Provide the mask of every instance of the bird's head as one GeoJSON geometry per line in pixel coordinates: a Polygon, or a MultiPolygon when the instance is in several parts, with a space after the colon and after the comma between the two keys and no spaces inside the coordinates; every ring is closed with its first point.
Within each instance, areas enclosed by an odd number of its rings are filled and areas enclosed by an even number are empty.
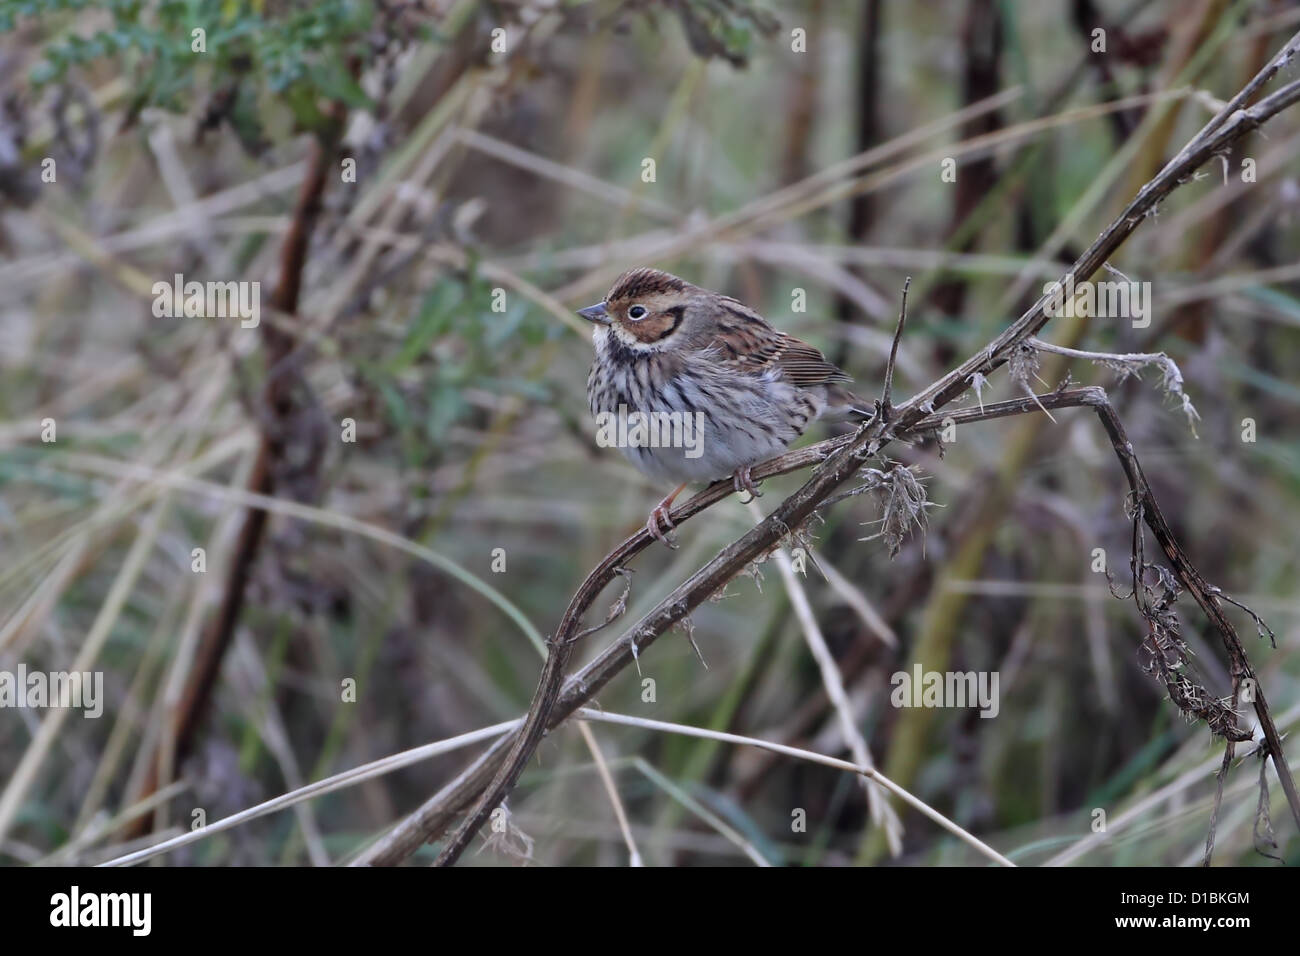
{"type": "Polygon", "coordinates": [[[646,267],[623,273],[602,301],[578,311],[579,315],[606,328],[626,346],[638,351],[654,351],[673,346],[678,339],[684,340],[707,310],[701,308],[710,293],[668,273],[646,267]]]}

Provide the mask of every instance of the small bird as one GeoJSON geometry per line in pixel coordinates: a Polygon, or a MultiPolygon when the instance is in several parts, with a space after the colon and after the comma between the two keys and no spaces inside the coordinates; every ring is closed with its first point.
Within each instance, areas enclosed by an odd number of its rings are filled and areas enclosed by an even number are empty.
{"type": "Polygon", "coordinates": [[[780,331],[738,300],[700,288],[668,273],[640,267],[619,276],[603,301],[577,311],[594,324],[595,359],[586,382],[590,408],[597,420],[639,412],[643,417],[687,413],[701,434],[693,447],[620,442],[623,454],[649,478],[681,483],[652,510],[645,525],[651,536],[671,546],[660,527],[673,530],[668,508],[687,483],[731,477],[736,490],[759,494],[750,474],[752,466],[785,451],[816,419],[870,418],[874,406],[843,386],[852,379],[814,347],[780,331]]]}

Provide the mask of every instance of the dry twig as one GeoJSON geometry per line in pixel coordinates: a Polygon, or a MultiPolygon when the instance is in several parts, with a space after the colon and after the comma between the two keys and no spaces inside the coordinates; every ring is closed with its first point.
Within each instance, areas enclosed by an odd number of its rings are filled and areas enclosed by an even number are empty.
{"type": "MultiPolygon", "coordinates": [[[[816,463],[810,456],[830,452],[809,480],[775,509],[766,520],[720,552],[658,604],[591,663],[565,682],[564,676],[582,616],[619,569],[652,540],[644,530],[621,544],[590,573],[571,601],[550,644],[548,657],[523,726],[495,743],[478,761],[360,856],[358,863],[398,863],[424,842],[439,838],[454,815],[473,803],[473,807],[441,851],[437,864],[454,864],[487,817],[509,793],[546,731],[563,721],[651,643],[807,519],[893,437],[936,427],[935,413],[1012,359],[1048,321],[1047,294],[984,348],[896,409],[891,422],[878,416],[832,450],[825,444],[791,453],[753,470],[756,479],[816,463]]],[[[1299,33],[1205,125],[1077,259],[1061,283],[1087,281],[1176,187],[1191,180],[1201,166],[1274,116],[1300,101],[1300,80],[1294,81],[1250,107],[1244,105],[1300,51],[1299,33]]],[[[1175,575],[1217,627],[1232,659],[1234,679],[1253,675],[1235,630],[1224,614],[1214,589],[1203,580],[1178,546],[1162,516],[1121,425],[1100,389],[1081,389],[1003,403],[1002,414],[1020,414],[1027,403],[1044,409],[1087,403],[1096,409],[1121,461],[1144,520],[1164,550],[1175,575]]],[[[1296,821],[1300,825],[1300,801],[1262,691],[1253,700],[1263,734],[1296,821]]],[[[729,483],[720,481],[673,511],[673,524],[679,524],[731,492],[729,483]]]]}

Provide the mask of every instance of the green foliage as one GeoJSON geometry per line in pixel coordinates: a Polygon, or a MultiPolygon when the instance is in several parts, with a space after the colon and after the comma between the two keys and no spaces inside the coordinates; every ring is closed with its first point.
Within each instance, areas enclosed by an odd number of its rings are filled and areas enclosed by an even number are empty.
{"type": "Polygon", "coordinates": [[[289,107],[297,129],[320,131],[327,121],[319,109],[322,98],[365,108],[370,102],[354,78],[355,65],[367,59],[374,7],[358,0],[326,0],[316,3],[267,4],[258,0],[158,0],[108,0],[106,6],[113,23],[86,36],[63,26],[69,14],[91,5],[85,0],[8,1],[0,5],[0,30],[13,30],[19,22],[34,19],[48,32],[41,59],[29,78],[36,87],[62,82],[76,70],[107,60],[131,81],[134,111],[151,106],[184,113],[209,96],[204,122],[211,125],[228,118],[246,144],[260,142],[272,124],[262,105],[268,98],[289,107]]]}
{"type": "Polygon", "coordinates": [[[501,377],[504,356],[523,356],[543,341],[548,326],[521,296],[508,296],[505,312],[493,312],[494,286],[472,271],[468,276],[444,279],[433,286],[413,314],[399,344],[385,343],[383,354],[358,361],[363,377],[376,389],[402,448],[405,462],[413,466],[427,462],[430,452],[438,452],[448,444],[450,428],[465,421],[473,407],[465,398],[466,389],[527,396],[532,401],[545,402],[548,396],[525,375],[501,377]]]}
{"type": "MultiPolygon", "coordinates": [[[[742,67],[747,64],[752,53],[756,34],[770,37],[780,26],[774,16],[755,5],[736,3],[731,0],[680,0],[670,5],[678,17],[687,40],[693,52],[699,57],[725,59],[734,66],[742,67]]],[[[652,5],[648,10],[658,14],[658,9],[652,5]]]]}

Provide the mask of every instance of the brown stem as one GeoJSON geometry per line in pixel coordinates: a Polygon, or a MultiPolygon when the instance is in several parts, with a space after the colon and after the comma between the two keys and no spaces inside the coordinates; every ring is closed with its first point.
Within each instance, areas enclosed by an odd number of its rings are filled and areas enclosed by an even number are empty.
{"type": "Polygon", "coordinates": [[[1222,609],[1218,589],[1207,583],[1177,542],[1159,507],[1118,417],[1103,395],[1103,401],[1094,406],[1126,473],[1134,497],[1140,500],[1144,518],[1177,576],[1218,631],[1229,656],[1235,686],[1247,679],[1253,680],[1254,697],[1253,704],[1269,753],[1274,759],[1276,772],[1296,823],[1300,828],[1300,800],[1280,738],[1260,685],[1235,628],[1222,609]]]}
{"type": "MultiPolygon", "coordinates": [[[[864,0],[858,35],[858,57],[855,100],[858,111],[857,116],[855,154],[864,153],[877,145],[880,139],[881,64],[880,41],[881,0],[864,0]]],[[[850,200],[847,238],[850,243],[865,245],[874,215],[874,195],[863,191],[850,200]]],[[[840,294],[836,299],[835,317],[838,322],[847,323],[857,321],[856,307],[849,297],[840,294]]],[[[846,334],[838,337],[832,362],[839,367],[848,367],[850,340],[846,334]]]]}
{"type": "MultiPolygon", "coordinates": [[[[547,661],[523,726],[512,736],[508,754],[438,858],[437,865],[453,865],[483,823],[513,787],[543,735],[625,665],[613,663],[622,655],[628,660],[662,633],[803,522],[838,488],[856,475],[864,459],[875,455],[896,436],[914,430],[922,421],[969,389],[976,374],[986,376],[1008,361],[1013,352],[1048,323],[1046,293],[1019,319],[976,354],[899,407],[897,417],[888,423],[879,415],[830,456],[812,477],[761,523],[722,551],[669,595],[658,607],[566,685],[563,677],[581,617],[623,563],[648,543],[648,533],[631,537],[591,573],[575,595],[551,641],[547,661]]],[[[1075,283],[1088,280],[1156,207],[1213,156],[1300,99],[1300,81],[1294,81],[1250,108],[1240,108],[1300,50],[1299,33],[1155,176],[1076,261],[1068,273],[1075,283]]],[[[442,808],[426,805],[362,857],[365,862],[397,862],[434,834],[419,821],[427,811],[444,819],[442,808]]],[[[1212,595],[1203,603],[1202,593],[1187,585],[1222,632],[1232,654],[1231,627],[1212,595]]],[[[1279,776],[1286,775],[1288,800],[1295,791],[1279,749],[1274,751],[1279,776]]],[[[1277,735],[1270,718],[1260,717],[1271,748],[1277,735]]],[[[1174,568],[1182,579],[1189,572],[1202,587],[1204,582],[1186,562],[1174,568]]],[[[685,512],[719,486],[715,485],[682,506],[685,512]]],[[[476,777],[490,770],[485,756],[472,769],[476,777]]],[[[1299,798],[1291,805],[1300,823],[1299,798]]],[[[1158,539],[1168,531],[1152,528],[1158,539]]]]}
{"type": "MultiPolygon", "coordinates": [[[[231,560],[219,611],[202,633],[169,733],[173,742],[173,766],[185,758],[193,747],[199,726],[208,706],[243,608],[252,571],[264,537],[268,513],[261,508],[250,508],[244,518],[231,560]]],[[[309,244],[320,212],[322,195],[334,162],[332,140],[314,139],[306,175],[299,190],[292,221],[281,248],[279,277],[271,298],[273,308],[289,316],[297,311],[309,244]]],[[[292,377],[286,368],[294,341],[291,335],[271,322],[261,326],[266,353],[267,379],[262,398],[269,419],[261,437],[256,458],[246,487],[250,493],[273,495],[275,463],[283,451],[283,433],[293,412],[292,377]]],[[[160,744],[152,755],[137,800],[156,792],[163,772],[164,754],[160,744]]],[[[128,831],[128,836],[141,836],[153,827],[153,813],[138,817],[128,831]]]]}
{"type": "MultiPolygon", "coordinates": [[[[1039,411],[1043,408],[1093,407],[1101,418],[1130,482],[1131,491],[1143,501],[1143,517],[1166,551],[1183,554],[1162,516],[1105,392],[1099,388],[1080,388],[926,416],[912,431],[912,435],[938,430],[948,422],[967,424],[1039,411]]],[[[519,731],[502,736],[469,767],[357,860],[359,864],[390,865],[400,862],[427,839],[437,839],[454,817],[504,769],[507,753],[520,745],[519,731]]],[[[590,700],[669,626],[665,622],[679,602],[678,593],[689,586],[689,580],[568,681],[549,707],[545,730],[554,729],[590,700]]],[[[755,468],[755,477],[769,477],[806,467],[850,443],[853,435],[829,440],[787,454],[755,468]]],[[[653,541],[643,529],[615,549],[589,576],[579,594],[598,595],[587,587],[597,580],[610,581],[629,559],[653,541]]],[[[675,524],[684,521],[732,493],[729,482],[717,482],[678,508],[673,516],[675,524]]],[[[1174,567],[1194,595],[1213,596],[1214,591],[1185,559],[1174,567]]],[[[1288,792],[1293,791],[1288,767],[1269,717],[1265,734],[1276,758],[1276,767],[1288,792]]],[[[1245,654],[1230,622],[1224,620],[1220,626],[1226,644],[1235,644],[1244,660],[1245,654]]],[[[1257,698],[1257,711],[1267,716],[1268,706],[1257,698]]]]}

